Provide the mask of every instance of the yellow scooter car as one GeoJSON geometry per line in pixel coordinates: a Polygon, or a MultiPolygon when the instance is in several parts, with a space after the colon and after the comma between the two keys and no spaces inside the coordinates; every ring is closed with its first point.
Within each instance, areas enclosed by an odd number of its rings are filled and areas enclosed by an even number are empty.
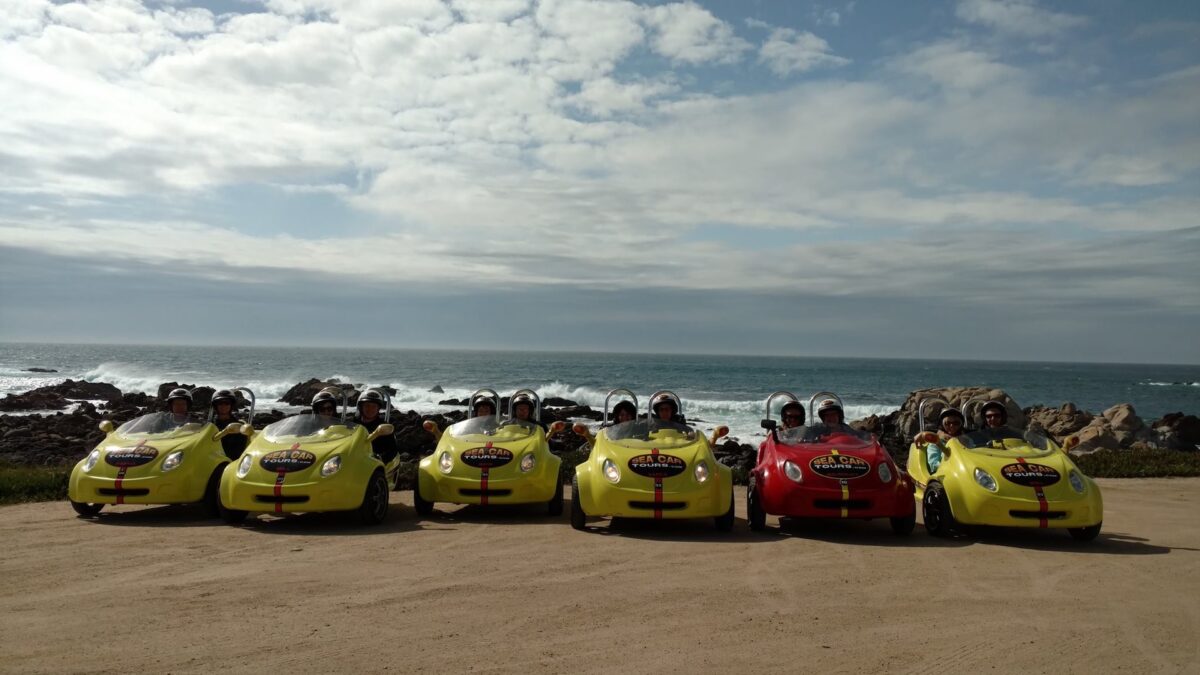
{"type": "MultiPolygon", "coordinates": [[[[702,433],[680,421],[659,419],[655,414],[655,404],[668,400],[674,403],[676,413],[682,410],[680,398],[671,391],[659,391],[652,395],[647,417],[619,423],[606,423],[595,436],[588,459],[576,467],[572,483],[571,526],[583,530],[589,516],[667,519],[713,518],[717,530],[730,531],[734,523],[733,483],[731,469],[716,461],[709,440],[702,433]]],[[[636,409],[636,396],[628,389],[613,389],[605,398],[604,419],[609,420],[609,403],[616,395],[632,398],[636,409]]],[[[712,442],[729,432],[726,427],[717,427],[712,442]]]]}
{"type": "MultiPolygon", "coordinates": [[[[219,432],[212,421],[212,411],[205,423],[195,422],[188,413],[177,414],[165,411],[145,414],[116,427],[107,419],[98,426],[107,435],[71,472],[68,490],[69,503],[78,515],[88,517],[95,516],[107,505],[138,504],[176,504],[202,502],[211,516],[216,517],[219,509],[218,488],[222,472],[230,462],[223,449],[221,439],[232,434],[252,435],[252,428],[247,424],[232,423],[219,432]]],[[[248,393],[251,405],[248,419],[253,419],[254,393],[245,387],[234,390],[248,393]]],[[[180,397],[190,401],[191,392],[180,390],[180,397]]]]}
{"type": "Polygon", "coordinates": [[[429,515],[437,502],[479,505],[545,503],[548,516],[559,516],[563,508],[563,485],[560,472],[561,459],[550,452],[546,433],[540,424],[540,398],[530,389],[515,391],[509,401],[508,417],[501,419],[498,393],[490,389],[481,389],[471,394],[468,411],[474,412],[479,401],[490,402],[495,412],[491,415],[473,417],[454,424],[441,433],[429,422],[426,428],[440,438],[433,454],[423,458],[419,463],[414,491],[414,505],[418,515],[429,515]],[[523,396],[533,407],[532,420],[518,420],[514,413],[514,401],[523,396]]]}
{"type": "MultiPolygon", "coordinates": [[[[1068,454],[1052,440],[1035,432],[1020,433],[1007,427],[985,429],[981,423],[975,430],[944,440],[925,430],[925,405],[949,407],[943,398],[929,398],[921,401],[918,407],[920,430],[910,447],[907,470],[916,487],[915,498],[921,504],[926,531],[935,536],[948,536],[964,525],[1067,529],[1075,540],[1088,541],[1098,537],[1103,521],[1103,502],[1099,486],[1079,470],[1068,454]]],[[[969,422],[972,406],[983,407],[989,403],[975,398],[963,405],[962,415],[969,422]]]]}
{"type": "Polygon", "coordinates": [[[398,457],[386,465],[373,453],[371,441],[394,432],[390,419],[390,397],[385,389],[374,389],[386,399],[384,422],[369,434],[363,426],[349,419],[348,390],[328,388],[314,396],[314,411],[292,416],[271,424],[258,433],[237,463],[228,465],[221,476],[219,493],[222,517],[231,524],[241,523],[251,513],[276,513],[344,511],[355,512],[361,522],[370,525],[382,523],[388,512],[389,485],[393,484],[399,467],[398,457]],[[341,397],[341,414],[316,414],[315,410],[326,403],[334,403],[339,392],[341,397]]]}

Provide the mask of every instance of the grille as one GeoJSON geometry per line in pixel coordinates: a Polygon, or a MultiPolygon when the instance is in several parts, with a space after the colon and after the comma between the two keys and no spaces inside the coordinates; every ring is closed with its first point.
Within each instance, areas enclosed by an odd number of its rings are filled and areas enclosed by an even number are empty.
{"type": "MultiPolygon", "coordinates": [[[[491,496],[502,497],[512,495],[512,489],[489,489],[486,492],[487,496],[491,496]]],[[[485,491],[477,488],[472,489],[468,488],[460,489],[460,494],[467,496],[483,496],[485,491]]]]}
{"type": "Polygon", "coordinates": [[[309,496],[297,495],[280,496],[268,495],[256,495],[255,500],[262,503],[304,503],[309,501],[309,496]]]}
{"type": "Polygon", "coordinates": [[[1044,517],[1049,520],[1062,519],[1067,517],[1066,511],[1048,511],[1043,514],[1039,511],[1023,510],[1010,510],[1010,515],[1015,518],[1026,519],[1040,519],[1044,517]]]}
{"type": "Polygon", "coordinates": [[[110,488],[99,488],[98,492],[103,495],[110,496],[145,496],[149,494],[149,489],[145,488],[124,488],[120,489],[110,488]]]}
{"type": "Polygon", "coordinates": [[[820,499],[814,501],[814,507],[821,509],[832,509],[841,510],[842,508],[851,509],[866,509],[871,507],[871,501],[863,499],[840,500],[820,499]]]}
{"type": "Polygon", "coordinates": [[[629,501],[631,507],[636,509],[657,510],[680,510],[686,508],[686,502],[666,502],[656,503],[652,501],[629,501]]]}

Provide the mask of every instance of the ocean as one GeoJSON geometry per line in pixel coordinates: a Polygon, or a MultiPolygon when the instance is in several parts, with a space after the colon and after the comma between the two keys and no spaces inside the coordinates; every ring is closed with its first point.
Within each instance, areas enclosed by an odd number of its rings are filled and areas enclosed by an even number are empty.
{"type": "Polygon", "coordinates": [[[1128,401],[1147,422],[1175,410],[1200,415],[1200,366],[744,356],[543,352],[278,348],[0,343],[0,396],[59,382],[66,378],[108,382],[127,392],[155,392],[160,383],[170,381],[217,387],[249,386],[259,398],[259,409],[296,410],[274,401],[295,383],[314,377],[396,387],[395,407],[433,413],[455,409],[438,405],[439,400],[465,397],[476,388],[490,387],[505,395],[523,386],[535,389],[542,397],[560,396],[600,409],[607,391],[618,386],[633,389],[645,405],[645,397],[657,389],[672,389],[684,399],[684,413],[705,428],[727,423],[733,436],[746,443],[759,435],[764,399],[775,390],[790,390],[803,399],[821,390],[835,391],[844,400],[850,420],[897,409],[911,390],[927,387],[978,385],[1003,388],[1021,405],[1059,405],[1068,400],[1096,413],[1114,404],[1128,401]],[[54,368],[59,373],[43,374],[23,372],[30,367],[54,368]],[[445,393],[429,392],[438,385],[445,393]]]}

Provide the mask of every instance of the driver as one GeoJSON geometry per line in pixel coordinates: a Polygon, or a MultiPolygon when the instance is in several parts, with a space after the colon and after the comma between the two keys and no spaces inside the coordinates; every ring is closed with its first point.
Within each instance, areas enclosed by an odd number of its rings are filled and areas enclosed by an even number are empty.
{"type": "Polygon", "coordinates": [[[842,406],[834,399],[824,399],[819,405],[817,414],[819,418],[824,424],[832,429],[840,429],[845,426],[845,415],[842,406]]]}
{"type": "Polygon", "coordinates": [[[326,425],[333,423],[333,418],[337,413],[337,400],[333,393],[328,391],[321,391],[316,394],[311,402],[311,407],[314,414],[322,417],[326,425]]]}
{"type": "Polygon", "coordinates": [[[636,419],[636,408],[632,402],[624,399],[615,405],[612,412],[612,419],[614,424],[619,424],[636,419]]]}
{"type": "Polygon", "coordinates": [[[512,406],[514,417],[518,420],[535,424],[546,430],[546,426],[538,419],[533,418],[534,406],[533,398],[527,393],[520,393],[512,399],[512,406]]]}
{"type": "Polygon", "coordinates": [[[994,440],[998,439],[1002,439],[1009,435],[1007,429],[1008,413],[1006,407],[1002,402],[996,401],[988,401],[982,405],[981,409],[984,425],[982,431],[994,440]]]}
{"type": "Polygon", "coordinates": [[[790,401],[782,407],[780,413],[783,429],[789,429],[798,428],[804,425],[805,417],[804,406],[797,401],[790,401]]]}
{"type": "MultiPolygon", "coordinates": [[[[387,403],[379,391],[369,390],[359,396],[357,403],[357,414],[355,421],[364,427],[368,433],[374,432],[384,421],[379,413],[387,403]]],[[[372,441],[373,452],[386,464],[390,463],[399,453],[395,434],[379,436],[372,441]]]]}
{"type": "Polygon", "coordinates": [[[190,391],[184,388],[177,388],[170,391],[166,400],[167,410],[172,414],[172,422],[177,426],[187,424],[190,420],[190,412],[193,399],[190,391]]]}
{"type": "Polygon", "coordinates": [[[491,399],[481,399],[476,400],[474,407],[472,417],[485,417],[495,415],[495,405],[491,399]]]}
{"type": "MultiPolygon", "coordinates": [[[[214,393],[211,402],[213,413],[212,422],[218,430],[223,430],[231,424],[239,423],[233,412],[237,404],[236,398],[233,392],[227,389],[222,389],[214,393]]],[[[248,437],[240,433],[232,433],[221,438],[223,451],[231,461],[239,458],[245,449],[248,442],[248,437]]]]}
{"type": "Polygon", "coordinates": [[[658,420],[678,423],[682,422],[677,405],[674,398],[668,394],[660,394],[652,403],[651,408],[654,412],[658,420]]]}

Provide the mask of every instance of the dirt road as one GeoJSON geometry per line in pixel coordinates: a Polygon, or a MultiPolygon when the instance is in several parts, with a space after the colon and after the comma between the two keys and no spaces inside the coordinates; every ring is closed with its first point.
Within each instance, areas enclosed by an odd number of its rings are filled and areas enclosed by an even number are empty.
{"type": "Polygon", "coordinates": [[[381,528],[349,527],[333,516],[263,517],[242,528],[205,520],[191,507],[121,507],[92,522],[75,518],[66,502],[0,507],[0,671],[11,672],[422,671],[654,672],[745,671],[941,673],[1200,672],[1200,479],[1104,481],[1106,526],[1097,542],[1077,545],[1064,532],[1004,531],[954,541],[933,540],[920,527],[908,538],[896,538],[883,521],[809,524],[760,534],[747,531],[740,490],[735,532],[718,535],[710,524],[598,523],[586,533],[528,510],[486,511],[439,506],[434,518],[417,519],[408,494],[394,493],[389,518],[381,528]]]}

